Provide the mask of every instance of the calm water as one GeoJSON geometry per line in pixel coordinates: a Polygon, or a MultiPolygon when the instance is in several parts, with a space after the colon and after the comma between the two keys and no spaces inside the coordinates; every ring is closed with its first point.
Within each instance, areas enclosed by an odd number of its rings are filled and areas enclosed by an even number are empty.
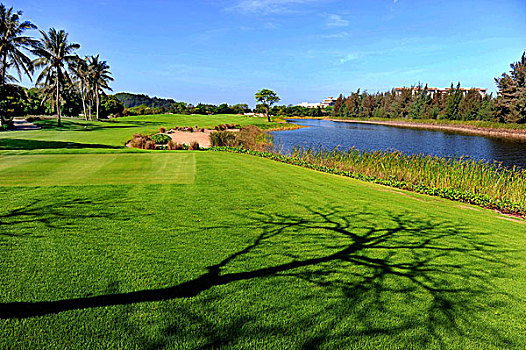
{"type": "Polygon", "coordinates": [[[286,152],[290,150],[295,146],[320,147],[331,150],[337,147],[343,150],[353,147],[362,150],[372,151],[381,150],[397,150],[407,154],[425,154],[446,157],[459,157],[463,155],[475,160],[484,160],[492,162],[500,162],[506,166],[516,165],[526,169],[526,142],[504,139],[467,135],[457,133],[401,128],[379,125],[339,122],[335,122],[324,120],[295,119],[288,122],[309,127],[303,129],[272,132],[276,144],[280,144],[286,152]]]}

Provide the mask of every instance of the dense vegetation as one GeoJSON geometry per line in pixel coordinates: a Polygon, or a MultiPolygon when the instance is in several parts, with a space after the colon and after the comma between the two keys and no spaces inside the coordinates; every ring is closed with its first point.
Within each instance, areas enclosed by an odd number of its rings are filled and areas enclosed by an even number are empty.
{"type": "Polygon", "coordinates": [[[490,95],[483,97],[476,89],[469,90],[465,96],[459,83],[455,89],[452,85],[447,93],[434,93],[432,97],[426,86],[420,86],[409,88],[405,88],[400,91],[392,90],[384,93],[380,92],[373,94],[357,91],[346,97],[340,94],[332,111],[333,116],[347,118],[353,117],[374,118],[428,119],[466,120],[474,120],[497,121],[495,99],[490,95]]]}
{"type": "MultiPolygon", "coordinates": [[[[124,115],[148,115],[169,113],[190,115],[191,114],[213,115],[220,114],[241,114],[254,112],[261,114],[267,114],[267,109],[263,103],[258,103],[253,110],[246,104],[241,104],[229,105],[225,103],[218,105],[200,103],[196,105],[184,102],[178,102],[172,99],[168,99],[156,97],[152,97],[142,94],[122,93],[118,93],[113,96],[121,102],[126,109],[122,110],[124,115]]],[[[273,106],[268,109],[269,115],[280,116],[297,116],[314,117],[331,116],[331,107],[325,109],[317,108],[308,108],[300,106],[283,106],[273,106]]]]}
{"type": "Polygon", "coordinates": [[[460,82],[455,88],[452,84],[450,89],[445,93],[439,92],[431,94],[426,86],[421,85],[409,88],[405,88],[400,91],[393,90],[386,92],[370,93],[357,91],[348,96],[340,95],[332,111],[333,116],[345,118],[352,118],[356,117],[369,118],[418,119],[437,119],[471,121],[475,120],[511,123],[526,123],[526,58],[524,53],[520,61],[512,64],[510,74],[504,74],[496,80],[499,91],[498,95],[495,99],[491,94],[484,97],[476,89],[471,89],[466,93],[461,89],[460,82]]]}
{"type": "Polygon", "coordinates": [[[91,119],[93,106],[98,121],[102,113],[117,110],[116,102],[104,97],[106,90],[111,90],[108,83],[113,80],[108,64],[98,56],[87,56],[81,59],[76,52],[81,45],[69,42],[67,31],[50,28],[47,32],[40,30],[41,39],[37,40],[25,35],[25,31],[38,28],[29,21],[21,21],[22,11],[14,11],[0,3],[0,129],[9,129],[12,125],[13,116],[35,112],[48,112],[52,110],[57,114],[59,126],[63,115],[78,115],[80,106],[86,119],[91,119]],[[35,80],[36,89],[29,90],[10,83],[19,81],[24,73],[30,80],[37,69],[41,70],[35,80]],[[10,68],[16,70],[18,77],[7,74],[10,68]],[[31,59],[27,56],[28,51],[36,58],[31,59]],[[101,108],[102,102],[107,105],[101,108]]]}

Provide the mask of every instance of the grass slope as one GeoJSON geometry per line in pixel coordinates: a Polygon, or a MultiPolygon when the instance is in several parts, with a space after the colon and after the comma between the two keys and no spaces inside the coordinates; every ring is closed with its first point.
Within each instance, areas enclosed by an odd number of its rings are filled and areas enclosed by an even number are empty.
{"type": "MultiPolygon", "coordinates": [[[[461,348],[466,349],[523,349],[526,342],[526,292],[526,224],[506,220],[493,212],[438,199],[404,192],[244,155],[213,152],[131,153],[114,152],[84,153],[78,150],[70,154],[13,153],[0,158],[0,295],[0,348],[169,348],[188,349],[222,347],[242,348],[401,349],[461,348]]],[[[117,145],[121,136],[114,134],[117,145]]]]}
{"type": "Polygon", "coordinates": [[[265,118],[258,118],[233,115],[216,115],[212,116],[194,115],[156,115],[152,116],[139,116],[119,118],[103,122],[91,121],[85,121],[81,119],[64,119],[62,127],[58,128],[56,120],[48,120],[37,122],[43,129],[39,131],[24,131],[8,132],[0,134],[0,150],[56,149],[103,148],[112,148],[123,147],[126,141],[130,140],[134,133],[151,134],[157,132],[160,127],[189,126],[196,126],[210,128],[220,124],[239,124],[243,126],[253,124],[265,129],[280,126],[276,123],[268,123],[265,118]]]}

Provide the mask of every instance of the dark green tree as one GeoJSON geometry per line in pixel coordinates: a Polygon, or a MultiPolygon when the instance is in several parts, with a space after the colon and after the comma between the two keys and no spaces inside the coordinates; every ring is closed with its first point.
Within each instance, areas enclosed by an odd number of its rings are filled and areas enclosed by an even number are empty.
{"type": "Polygon", "coordinates": [[[478,91],[474,89],[470,89],[466,95],[463,99],[459,106],[459,114],[462,120],[474,120],[478,119],[480,109],[482,105],[482,96],[478,91]]]}
{"type": "Polygon", "coordinates": [[[266,116],[269,123],[271,121],[270,118],[269,110],[272,105],[280,101],[280,99],[278,95],[273,91],[268,89],[262,89],[255,94],[255,98],[257,102],[258,102],[264,107],[266,116]]]}
{"type": "Polygon", "coordinates": [[[526,123],[526,51],[522,56],[520,61],[511,64],[510,74],[503,73],[501,77],[495,79],[498,87],[498,94],[496,107],[498,117],[509,123],[526,123]]]}
{"type": "Polygon", "coordinates": [[[106,118],[110,116],[114,116],[116,117],[121,116],[124,110],[124,106],[115,96],[111,95],[105,95],[101,97],[100,105],[101,109],[100,113],[103,118],[106,118]]]}
{"type": "Polygon", "coordinates": [[[463,98],[463,93],[460,88],[460,81],[455,89],[452,84],[447,96],[445,109],[444,114],[444,118],[451,120],[459,120],[460,118],[459,108],[463,98]]]}

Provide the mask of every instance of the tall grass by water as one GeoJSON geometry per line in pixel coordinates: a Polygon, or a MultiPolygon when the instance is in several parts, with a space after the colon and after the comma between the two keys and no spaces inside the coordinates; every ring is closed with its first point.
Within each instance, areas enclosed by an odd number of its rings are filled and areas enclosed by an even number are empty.
{"type": "Polygon", "coordinates": [[[515,167],[511,169],[481,161],[475,161],[463,158],[458,159],[437,157],[428,155],[407,155],[397,151],[392,152],[388,151],[365,152],[353,148],[347,151],[333,150],[295,148],[292,153],[293,157],[318,166],[326,167],[386,180],[407,183],[409,187],[420,186],[432,188],[448,189],[485,197],[496,203],[502,203],[518,211],[526,212],[526,170],[515,167]]]}
{"type": "Polygon", "coordinates": [[[290,154],[284,154],[279,147],[270,146],[266,152],[236,148],[222,147],[214,147],[215,150],[231,151],[241,153],[246,153],[333,174],[341,175],[425,194],[469,203],[488,208],[496,209],[505,213],[526,215],[526,170],[517,167],[509,168],[480,161],[475,161],[464,158],[456,159],[425,155],[407,155],[397,151],[377,151],[373,152],[361,151],[353,148],[345,151],[336,149],[331,151],[320,149],[295,147],[290,154]]]}

